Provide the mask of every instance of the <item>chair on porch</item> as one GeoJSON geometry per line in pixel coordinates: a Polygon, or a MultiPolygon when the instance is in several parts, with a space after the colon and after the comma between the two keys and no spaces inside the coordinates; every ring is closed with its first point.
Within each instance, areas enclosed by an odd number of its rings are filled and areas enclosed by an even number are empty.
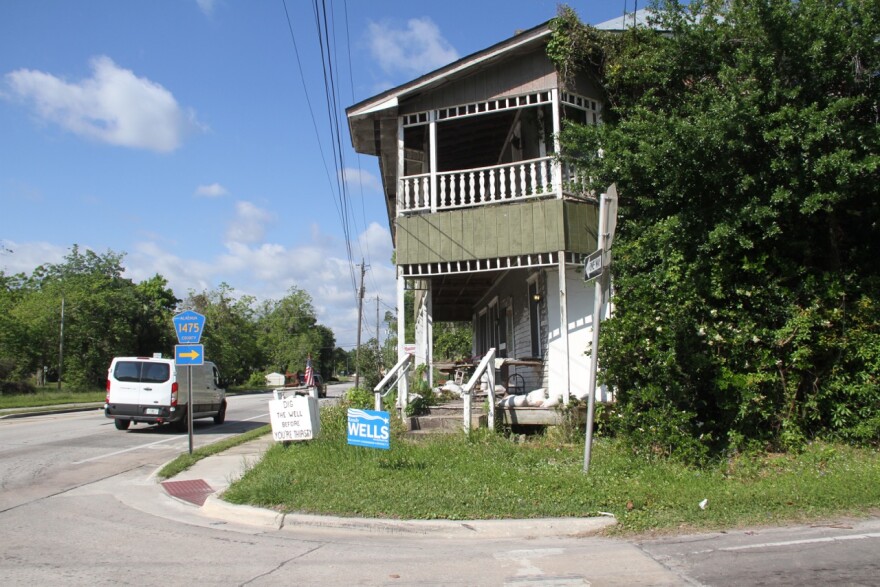
{"type": "Polygon", "coordinates": [[[507,393],[510,395],[521,395],[525,393],[525,384],[523,376],[517,373],[515,373],[508,376],[506,383],[507,393]]]}

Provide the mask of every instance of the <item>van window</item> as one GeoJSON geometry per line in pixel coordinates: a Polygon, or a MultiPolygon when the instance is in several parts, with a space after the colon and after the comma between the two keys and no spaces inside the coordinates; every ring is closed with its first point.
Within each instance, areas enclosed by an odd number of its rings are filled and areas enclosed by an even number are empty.
{"type": "Polygon", "coordinates": [[[152,363],[136,361],[118,361],[114,369],[114,376],[118,381],[127,382],[156,383],[163,383],[169,380],[170,376],[170,368],[168,364],[162,363],[152,363]]]}

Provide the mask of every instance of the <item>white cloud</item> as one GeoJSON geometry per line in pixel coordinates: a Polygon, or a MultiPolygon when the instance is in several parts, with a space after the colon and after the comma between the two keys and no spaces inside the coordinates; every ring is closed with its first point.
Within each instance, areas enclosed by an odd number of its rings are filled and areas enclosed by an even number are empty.
{"type": "Polygon", "coordinates": [[[0,270],[8,274],[25,273],[30,274],[38,265],[62,263],[70,248],[59,246],[45,242],[37,242],[19,243],[8,240],[0,240],[0,270]]]}
{"type": "Polygon", "coordinates": [[[437,27],[430,18],[409,19],[404,28],[395,28],[392,24],[385,22],[380,23],[372,22],[368,24],[368,40],[372,56],[377,60],[381,68],[387,73],[397,73],[409,75],[419,75],[445,65],[460,58],[458,53],[441,34],[437,27]]]}
{"type": "Polygon", "coordinates": [[[225,187],[218,183],[215,183],[207,185],[202,185],[198,186],[194,195],[212,198],[217,197],[221,197],[229,194],[228,190],[225,187]]]}
{"type": "Polygon", "coordinates": [[[30,103],[38,117],[44,121],[54,123],[77,135],[113,145],[152,150],[158,152],[170,152],[179,148],[185,135],[189,132],[205,128],[196,121],[193,113],[182,110],[172,94],[162,86],[145,78],[135,76],[131,70],[118,67],[109,57],[101,56],[91,60],[92,76],[77,83],[70,83],[51,74],[35,70],[21,69],[5,74],[5,82],[12,94],[30,103]]]}
{"type": "MultiPolygon", "coordinates": [[[[310,241],[300,246],[292,247],[271,243],[252,245],[240,242],[228,242],[223,253],[207,258],[194,259],[178,256],[179,246],[152,236],[131,246],[123,261],[126,277],[139,282],[158,274],[164,277],[178,298],[184,299],[191,289],[197,292],[216,289],[222,281],[232,286],[238,296],[249,295],[259,300],[280,300],[294,286],[308,293],[312,299],[318,322],[334,331],[337,343],[351,349],[357,338],[357,307],[356,290],[359,283],[359,268],[352,266],[346,256],[343,243],[316,229],[310,232],[310,241]]],[[[373,316],[364,324],[363,341],[375,335],[375,321],[376,295],[381,299],[380,312],[383,317],[386,309],[395,305],[396,295],[395,269],[390,263],[392,245],[389,230],[374,222],[357,238],[362,250],[369,250],[368,267],[366,277],[365,316],[373,316]]],[[[0,240],[0,268],[8,273],[30,273],[40,264],[61,262],[70,249],[43,242],[20,243],[0,240]],[[2,252],[4,247],[13,253],[2,252]]]]}
{"type": "Polygon", "coordinates": [[[227,229],[226,238],[229,243],[253,243],[261,241],[265,234],[267,225],[274,221],[275,217],[272,213],[258,207],[247,201],[238,201],[236,205],[236,215],[227,229]]]}
{"type": "MultiPolygon", "coordinates": [[[[139,281],[158,273],[164,276],[178,297],[183,298],[190,289],[198,291],[215,288],[224,281],[232,286],[238,295],[252,295],[258,300],[282,299],[293,286],[307,292],[312,299],[318,322],[332,329],[338,343],[349,348],[356,343],[357,308],[355,292],[359,277],[358,269],[350,265],[341,243],[316,229],[311,232],[310,243],[290,248],[272,242],[254,245],[238,242],[228,242],[224,253],[208,261],[188,261],[168,252],[153,242],[138,243],[134,253],[126,258],[126,276],[139,281]]],[[[358,239],[362,246],[368,245],[372,260],[368,260],[366,284],[367,296],[375,312],[375,296],[379,295],[383,303],[381,312],[383,316],[387,306],[394,306],[396,293],[395,268],[390,264],[391,242],[389,231],[374,222],[358,239]]]]}
{"type": "Polygon", "coordinates": [[[382,193],[382,188],[381,183],[378,177],[367,171],[361,169],[349,168],[345,168],[342,173],[342,177],[350,189],[357,193],[361,191],[376,192],[382,193]]]}

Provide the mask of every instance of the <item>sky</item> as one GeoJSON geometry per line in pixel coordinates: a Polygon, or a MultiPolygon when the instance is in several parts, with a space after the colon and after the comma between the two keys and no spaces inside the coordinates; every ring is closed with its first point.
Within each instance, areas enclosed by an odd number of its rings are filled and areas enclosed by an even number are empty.
{"type": "MultiPolygon", "coordinates": [[[[138,282],[160,273],[179,298],[226,284],[239,296],[280,300],[294,287],[310,293],[319,323],[333,329],[338,346],[353,348],[357,339],[357,290],[362,259],[366,266],[363,341],[376,336],[376,312],[394,311],[396,301],[392,246],[376,159],[353,152],[343,109],[551,19],[557,12],[557,0],[445,0],[441,2],[398,0],[160,0],[133,2],[114,0],[6,0],[0,3],[0,272],[29,274],[40,264],[62,262],[74,244],[97,253],[123,253],[124,276],[138,282]],[[329,41],[320,41],[315,8],[321,13],[329,41]],[[324,72],[332,71],[335,84],[328,100],[324,72]]],[[[569,4],[585,23],[599,23],[633,10],[634,0],[572,0],[569,4]]]]}

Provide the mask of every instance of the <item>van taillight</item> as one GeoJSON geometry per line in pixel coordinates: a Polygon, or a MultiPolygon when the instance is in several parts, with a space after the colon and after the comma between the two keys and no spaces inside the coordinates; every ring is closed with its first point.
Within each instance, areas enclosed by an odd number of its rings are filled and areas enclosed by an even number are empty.
{"type": "Polygon", "coordinates": [[[106,395],[105,399],[106,403],[109,403],[110,398],[109,397],[111,383],[109,379],[106,382],[106,395]]]}
{"type": "Polygon", "coordinates": [[[172,383],[171,396],[171,406],[176,407],[178,403],[178,382],[172,383]]]}

